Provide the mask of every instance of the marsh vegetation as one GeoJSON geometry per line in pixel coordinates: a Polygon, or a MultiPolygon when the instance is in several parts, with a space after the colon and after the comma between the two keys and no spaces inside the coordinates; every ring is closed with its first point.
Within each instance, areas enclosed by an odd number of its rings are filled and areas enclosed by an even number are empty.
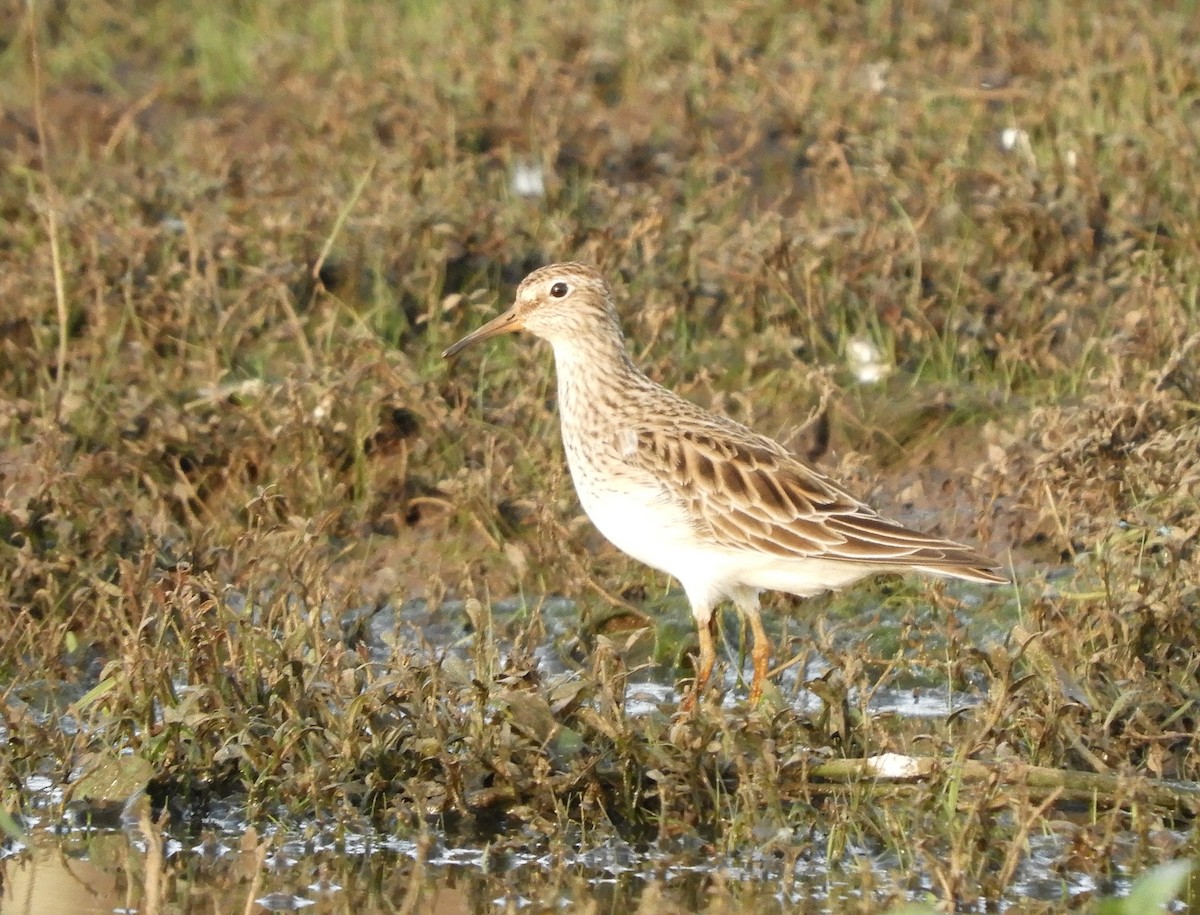
{"type": "Polygon", "coordinates": [[[201,872],[240,901],[266,883],[293,842],[338,853],[314,868],[347,884],[364,844],[391,857],[354,889],[322,899],[328,911],[432,911],[445,850],[466,849],[480,878],[455,911],[555,910],[565,897],[583,909],[880,911],[907,901],[1033,913],[1090,907],[1154,864],[1195,857],[1200,757],[1200,136],[1200,34],[1186,4],[884,4],[598,4],[584,16],[547,4],[31,4],[5,13],[0,65],[0,759],[1,893],[55,828],[100,844],[120,835],[132,896],[180,906],[201,872]],[[560,455],[549,353],[527,341],[499,342],[445,365],[441,349],[500,310],[527,269],[567,257],[596,263],[613,281],[636,358],[656,380],[785,442],[893,516],[1002,556],[1016,584],[992,589],[887,578],[811,602],[771,598],[777,686],[757,708],[744,704],[737,620],[724,620],[726,692],[685,720],[672,715],[695,643],[686,602],[670,582],[606,546],[580,512],[560,455]],[[242,843],[239,872],[155,846],[242,843]],[[920,771],[887,779],[864,760],[911,757],[920,771]]]}

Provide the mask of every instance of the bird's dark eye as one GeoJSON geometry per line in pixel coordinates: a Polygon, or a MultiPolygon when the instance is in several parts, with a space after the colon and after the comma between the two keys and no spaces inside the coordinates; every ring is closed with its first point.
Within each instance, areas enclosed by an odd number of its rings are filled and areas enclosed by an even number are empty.
{"type": "Polygon", "coordinates": [[[569,290],[568,284],[564,282],[557,282],[550,287],[550,296],[557,298],[562,298],[566,296],[569,290]]]}

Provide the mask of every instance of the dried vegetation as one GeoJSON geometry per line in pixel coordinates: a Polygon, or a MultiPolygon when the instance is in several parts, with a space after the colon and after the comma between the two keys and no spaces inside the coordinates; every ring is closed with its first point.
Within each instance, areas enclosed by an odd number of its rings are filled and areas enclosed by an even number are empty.
{"type": "MultiPolygon", "coordinates": [[[[148,764],[151,796],[183,813],[218,796],[245,796],[252,810],[369,817],[404,828],[500,829],[496,841],[661,840],[851,862],[870,848],[949,902],[1012,895],[1033,836],[1062,836],[1056,867],[1100,880],[1196,847],[1177,826],[1197,811],[1194,793],[1148,795],[1141,778],[1200,782],[1200,315],[1199,34],[1186,13],[1118,1],[1084,15],[1072,3],[1010,4],[1001,16],[952,5],[834,3],[800,13],[778,4],[608,6],[583,19],[539,3],[460,14],[451,4],[235,4],[194,15],[105,4],[48,5],[13,19],[0,65],[0,611],[2,615],[0,805],[19,814],[24,779],[37,772],[65,784],[123,751],[148,764]],[[678,678],[680,608],[663,580],[604,546],[580,514],[561,464],[547,353],[531,344],[495,344],[450,369],[436,354],[499,307],[527,268],[567,256],[596,262],[616,280],[633,345],[652,374],[694,398],[786,439],[892,511],[1010,557],[1018,586],[966,603],[932,586],[877,585],[869,612],[788,604],[787,647],[823,654],[832,672],[809,684],[821,707],[801,713],[784,696],[759,708],[705,706],[692,721],[626,711],[625,679],[648,658],[611,610],[666,613],[650,660],[678,678]],[[919,675],[983,699],[945,722],[871,713],[868,697],[919,675]],[[837,789],[811,774],[819,763],[886,753],[939,759],[925,780],[891,787],[860,779],[837,789]],[[463,625],[401,629],[382,659],[364,612],[418,596],[463,625]],[[1115,777],[1113,791],[1034,785],[1007,776],[1016,764],[1115,777]],[[547,626],[538,601],[546,593],[575,599],[585,615],[582,649],[547,626]],[[874,353],[884,379],[865,385],[852,370],[854,352],[874,353]],[[493,620],[492,598],[524,595],[526,612],[493,620]],[[557,643],[569,667],[548,670],[534,649],[557,643]],[[516,171],[544,186],[532,197],[514,191],[516,171]],[[1067,799],[1091,798],[1090,813],[1068,817],[1067,799]]],[[[867,912],[913,888],[864,868],[859,902],[867,912]]]]}

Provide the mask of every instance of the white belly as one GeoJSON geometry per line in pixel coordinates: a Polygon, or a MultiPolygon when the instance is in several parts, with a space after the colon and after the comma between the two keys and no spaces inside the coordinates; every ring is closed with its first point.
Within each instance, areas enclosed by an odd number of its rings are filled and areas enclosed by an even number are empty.
{"type": "Polygon", "coordinates": [[[686,570],[696,562],[699,547],[692,525],[683,509],[668,499],[661,489],[650,487],[633,487],[621,490],[609,489],[601,490],[576,484],[576,488],[582,505],[589,518],[606,538],[624,552],[646,564],[682,579],[686,577],[686,570]]]}

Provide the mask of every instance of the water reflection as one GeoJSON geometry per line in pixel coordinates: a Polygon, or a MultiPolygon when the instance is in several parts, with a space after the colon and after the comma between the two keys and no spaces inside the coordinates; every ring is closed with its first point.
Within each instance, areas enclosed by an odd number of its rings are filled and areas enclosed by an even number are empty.
{"type": "Polygon", "coordinates": [[[406,864],[384,854],[368,861],[345,860],[340,864],[311,858],[282,865],[265,861],[260,848],[241,849],[215,857],[193,850],[182,850],[155,869],[142,841],[127,833],[93,834],[85,840],[43,838],[0,863],[0,914],[5,915],[106,915],[110,913],[303,911],[315,913],[392,912],[409,897],[413,901],[407,912],[446,915],[483,911],[472,899],[471,891],[446,870],[430,869],[415,894],[411,883],[415,870],[411,860],[406,864]],[[330,871],[342,871],[341,883],[328,877],[330,871]]]}
{"type": "MultiPolygon", "coordinates": [[[[26,845],[9,842],[0,854],[0,915],[104,915],[108,913],[281,912],[430,915],[509,912],[542,913],[567,911],[661,913],[884,911],[895,900],[925,896],[934,887],[883,851],[851,846],[836,860],[828,859],[821,836],[781,835],[734,857],[715,856],[705,847],[635,848],[617,839],[583,850],[534,848],[452,845],[435,838],[400,838],[379,833],[302,829],[263,838],[248,828],[239,837],[226,832],[200,841],[173,839],[143,821],[147,834],[136,828],[109,831],[35,832],[26,845]]],[[[1065,903],[1096,888],[1090,880],[1054,869],[1068,834],[1039,836],[1040,859],[1025,862],[1020,889],[1008,901],[1037,898],[1065,903]]]]}
{"type": "MultiPolygon", "coordinates": [[[[126,875],[121,865],[114,866],[111,856],[104,847],[97,848],[95,858],[79,854],[79,849],[48,843],[27,850],[0,863],[3,891],[0,895],[0,912],[29,915],[63,915],[68,912],[83,915],[110,913],[123,908],[127,911],[133,900],[129,899],[126,875]]],[[[115,837],[115,845],[126,846],[123,837],[115,837]]]]}
{"type": "MultiPolygon", "coordinates": [[[[436,915],[506,912],[553,912],[579,908],[600,911],[693,912],[734,910],[784,912],[781,884],[772,879],[747,881],[752,868],[731,864],[683,867],[621,849],[595,849],[573,862],[548,855],[505,855],[502,860],[483,848],[449,848],[426,842],[382,839],[359,855],[331,850],[301,852],[307,841],[257,842],[251,834],[238,848],[222,853],[176,842],[156,867],[153,850],[138,832],[107,832],[72,836],[42,835],[25,848],[10,848],[0,866],[0,915],[106,915],[112,913],[304,911],[314,913],[401,913],[436,915]]],[[[830,885],[823,880],[805,893],[818,911],[828,905],[830,885]]],[[[800,899],[793,895],[785,909],[794,912],[800,899]]]]}

